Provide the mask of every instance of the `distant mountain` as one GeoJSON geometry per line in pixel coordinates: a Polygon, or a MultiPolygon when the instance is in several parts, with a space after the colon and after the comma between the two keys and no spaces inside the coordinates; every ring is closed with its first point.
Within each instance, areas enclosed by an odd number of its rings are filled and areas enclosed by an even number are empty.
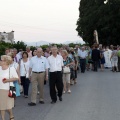
{"type": "MultiPolygon", "coordinates": [[[[39,46],[52,44],[54,42],[41,41],[37,41],[39,42],[26,42],[24,43],[28,45],[26,46],[39,46]]],[[[85,42],[84,41],[80,39],[81,40],[71,41],[66,41],[60,44],[65,44],[73,43],[80,44],[84,44],[85,42]]],[[[61,43],[57,43],[59,44],[61,43]]]]}
{"type": "Polygon", "coordinates": [[[64,44],[68,44],[73,43],[78,44],[82,44],[86,43],[82,40],[78,40],[74,41],[68,41],[61,43],[64,44]]]}
{"type": "Polygon", "coordinates": [[[39,41],[37,42],[24,42],[28,45],[26,46],[40,46],[45,45],[49,45],[49,42],[45,41],[39,41]]]}

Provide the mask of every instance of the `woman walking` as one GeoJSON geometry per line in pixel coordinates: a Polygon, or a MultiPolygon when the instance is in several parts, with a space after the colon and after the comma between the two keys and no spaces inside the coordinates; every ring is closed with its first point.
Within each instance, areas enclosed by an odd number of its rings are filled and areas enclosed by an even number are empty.
{"type": "Polygon", "coordinates": [[[14,120],[14,118],[13,114],[12,109],[14,106],[14,98],[12,98],[8,97],[9,89],[10,86],[14,86],[13,83],[13,81],[15,81],[19,79],[16,71],[14,67],[9,67],[9,66],[12,62],[12,58],[10,56],[4,55],[2,57],[1,55],[0,66],[1,64],[0,69],[0,108],[1,116],[2,120],[5,120],[5,111],[8,110],[10,118],[10,120],[14,120]]]}
{"type": "Polygon", "coordinates": [[[21,85],[23,86],[24,96],[26,98],[28,98],[29,82],[30,84],[29,78],[28,80],[29,74],[29,62],[28,53],[27,52],[23,52],[21,61],[20,62],[20,71],[21,85]]]}
{"type": "Polygon", "coordinates": [[[20,85],[19,85],[21,82],[20,77],[19,64],[16,62],[14,62],[14,57],[13,53],[9,53],[8,55],[12,58],[12,64],[11,62],[10,67],[14,67],[18,75],[19,79],[17,82],[17,80],[13,82],[16,89],[16,97],[20,96],[20,85]]]}
{"type": "MultiPolygon", "coordinates": [[[[70,86],[70,78],[71,74],[70,71],[68,73],[64,73],[64,67],[63,69],[63,79],[64,89],[63,93],[65,93],[67,91],[69,93],[71,93],[70,86]]],[[[70,67],[70,66],[74,64],[74,63],[70,57],[68,57],[68,54],[66,50],[62,50],[61,54],[62,52],[62,54],[64,66],[65,67],[69,67],[70,70],[70,67]]]]}

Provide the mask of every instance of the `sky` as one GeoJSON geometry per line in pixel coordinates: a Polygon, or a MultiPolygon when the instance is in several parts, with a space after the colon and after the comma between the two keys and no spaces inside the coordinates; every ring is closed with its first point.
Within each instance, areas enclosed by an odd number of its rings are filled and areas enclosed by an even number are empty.
{"type": "Polygon", "coordinates": [[[14,30],[15,32],[15,40],[18,41],[34,42],[41,41],[56,42],[56,43],[68,41],[72,41],[81,40],[81,39],[78,35],[77,31],[75,30],[76,28],[76,23],[79,16],[79,12],[78,7],[79,9],[79,4],[80,0],[0,0],[0,32],[4,32],[2,31],[8,32],[14,30]]]}

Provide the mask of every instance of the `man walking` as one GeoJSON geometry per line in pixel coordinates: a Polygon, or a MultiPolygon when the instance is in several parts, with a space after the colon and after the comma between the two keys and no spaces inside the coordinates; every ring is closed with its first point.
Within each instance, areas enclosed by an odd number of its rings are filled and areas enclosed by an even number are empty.
{"type": "Polygon", "coordinates": [[[96,45],[95,44],[95,49],[92,50],[92,57],[94,69],[95,73],[96,71],[97,73],[98,63],[100,59],[100,50],[96,49],[99,47],[96,45]]]}
{"type": "Polygon", "coordinates": [[[52,104],[56,103],[57,99],[56,90],[55,88],[57,88],[58,92],[58,96],[60,101],[62,101],[63,86],[62,74],[63,60],[62,56],[61,56],[57,54],[58,50],[57,47],[52,47],[51,52],[52,50],[52,54],[49,58],[48,56],[48,60],[50,68],[50,95],[52,100],[51,104],[52,104]]]}
{"type": "Polygon", "coordinates": [[[48,62],[46,58],[42,56],[43,53],[42,48],[38,48],[37,50],[37,54],[36,56],[31,58],[30,62],[30,66],[29,75],[31,75],[29,78],[31,78],[32,88],[31,99],[31,103],[28,103],[29,106],[34,106],[36,105],[37,91],[39,85],[40,90],[39,103],[44,104],[44,82],[45,76],[47,81],[48,77],[48,70],[49,66],[48,62]],[[31,74],[32,71],[32,75],[31,74]]]}
{"type": "Polygon", "coordinates": [[[86,57],[88,56],[86,50],[85,52],[85,47],[82,47],[82,49],[78,51],[78,55],[80,59],[80,63],[81,73],[84,73],[86,68],[86,57]]]}

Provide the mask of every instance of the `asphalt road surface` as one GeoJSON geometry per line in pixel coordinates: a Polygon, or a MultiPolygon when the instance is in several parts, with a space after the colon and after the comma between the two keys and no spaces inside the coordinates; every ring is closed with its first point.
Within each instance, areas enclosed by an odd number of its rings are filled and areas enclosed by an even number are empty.
{"type": "MultiPolygon", "coordinates": [[[[120,73],[114,73],[112,72],[108,69],[103,72],[99,71],[100,72],[95,72],[89,71],[84,74],[78,73],[78,77],[77,81],[78,81],[76,85],[71,86],[71,89],[72,93],[70,94],[64,94],[63,96],[63,100],[62,102],[58,101],[55,105],[50,104],[51,100],[49,94],[49,84],[45,85],[45,104],[43,105],[37,103],[37,105],[32,107],[28,106],[28,102],[30,102],[30,95],[27,99],[22,97],[22,96],[18,98],[17,99],[15,104],[16,106],[13,111],[14,111],[15,120],[120,120],[120,73]]],[[[7,120],[8,116],[6,116],[6,120],[7,120]]]]}

